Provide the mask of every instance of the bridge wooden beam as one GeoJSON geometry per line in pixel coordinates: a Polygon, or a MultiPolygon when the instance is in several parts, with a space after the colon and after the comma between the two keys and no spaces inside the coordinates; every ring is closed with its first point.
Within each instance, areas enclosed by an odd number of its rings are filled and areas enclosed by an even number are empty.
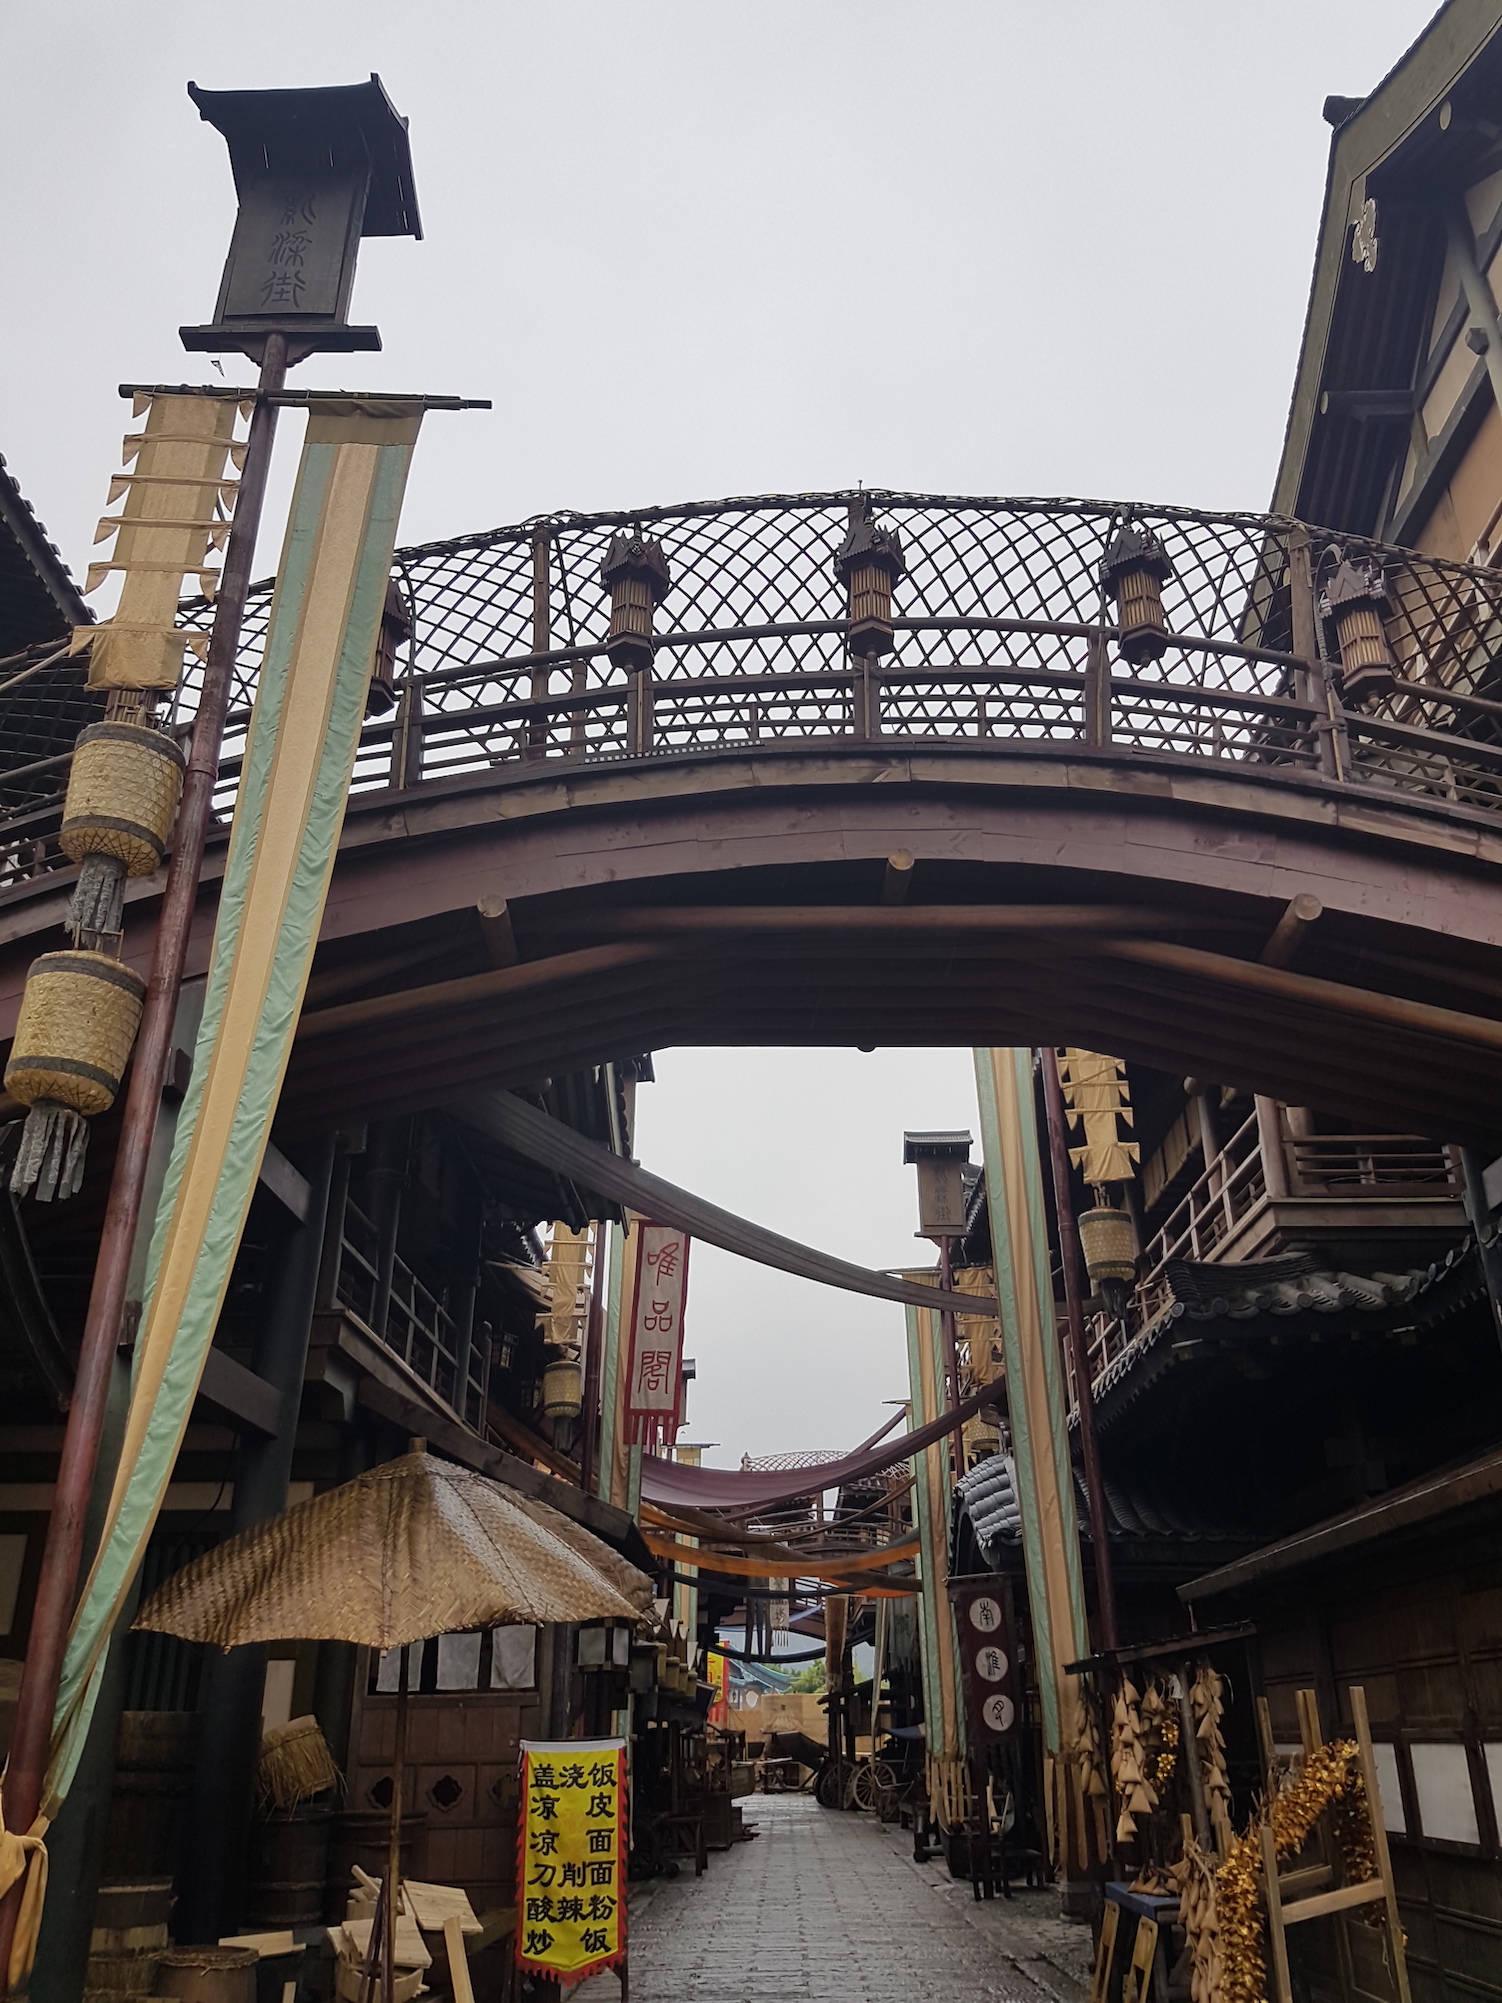
{"type": "Polygon", "coordinates": [[[1502,1050],[1502,1021],[1371,990],[1166,941],[1140,940],[1103,940],[1097,950],[1107,956],[1167,967],[1220,983],[1240,986],[1270,997],[1304,1002],[1328,1012],[1359,1016],[1394,1027],[1423,1031],[1449,1042],[1502,1050]]]}
{"type": "Polygon", "coordinates": [[[1159,932],[1196,931],[1256,933],[1258,923],[1226,914],[1178,907],[1099,904],[991,904],[919,905],[885,902],[872,905],[642,905],[593,907],[547,919],[538,929],[610,937],[718,934],[870,933],[929,936],[938,933],[1159,932]]]}

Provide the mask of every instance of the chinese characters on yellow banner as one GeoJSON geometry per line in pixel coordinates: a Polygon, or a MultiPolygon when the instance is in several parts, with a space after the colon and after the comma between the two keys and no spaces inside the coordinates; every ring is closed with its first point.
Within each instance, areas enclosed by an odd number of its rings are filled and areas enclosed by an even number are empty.
{"type": "Polygon", "coordinates": [[[626,1953],[625,1866],[627,1857],[625,1743],[621,1738],[550,1743],[522,1741],[516,1957],[518,1967],[570,1985],[599,1970],[617,1965],[626,1953]]]}

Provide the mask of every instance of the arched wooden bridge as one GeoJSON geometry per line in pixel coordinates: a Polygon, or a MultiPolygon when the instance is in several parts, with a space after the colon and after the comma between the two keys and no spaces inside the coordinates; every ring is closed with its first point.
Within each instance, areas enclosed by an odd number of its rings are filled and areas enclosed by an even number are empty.
{"type": "MultiPolygon", "coordinates": [[[[417,1107],[663,1045],[1081,1043],[1402,1129],[1478,1141],[1502,1132],[1502,576],[1384,550],[1394,682],[1358,710],[1344,708],[1315,597],[1328,538],[1284,519],[1133,508],[1169,551],[1168,651],[1147,668],[1120,660],[1099,561],[1128,511],[1090,502],[976,500],[874,493],[875,518],[901,531],[908,569],[896,592],[896,649],[877,668],[849,654],[844,593],[832,569],[854,495],[790,495],[587,517],[560,515],[401,554],[396,568],[416,621],[398,664],[396,708],[370,720],[282,1117],[300,1127],[417,1107]],[[599,564],[612,534],[635,525],[659,540],[673,575],[649,671],[612,666],[599,564]]],[[[68,743],[89,709],[81,690],[43,679],[0,703],[28,758],[0,777],[0,1002],[12,1022],[27,962],[59,925],[69,874],[53,843],[68,743]]],[[[270,590],[253,600],[237,712],[242,735],[270,590]]],[[[222,841],[212,846],[191,970],[205,962],[222,841]]],[[[155,887],[132,904],[126,954],[143,963],[155,887]]],[[[238,743],[231,735],[221,805],[232,803],[238,743]]]]}

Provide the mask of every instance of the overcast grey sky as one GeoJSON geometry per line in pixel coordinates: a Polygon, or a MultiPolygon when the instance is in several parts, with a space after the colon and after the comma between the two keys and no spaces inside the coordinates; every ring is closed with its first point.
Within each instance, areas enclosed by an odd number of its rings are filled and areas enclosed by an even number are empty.
{"type": "MultiPolygon", "coordinates": [[[[1271,492],[1304,312],[1329,141],[1322,98],[1369,91],[1426,23],[1427,0],[926,0],[427,0],[266,0],[236,8],[182,0],[11,0],[3,15],[5,311],[0,326],[0,450],[77,573],[83,567],[125,426],[117,382],[215,379],[176,342],[177,326],[210,317],[234,210],[226,149],[185,98],[186,80],[217,88],[347,83],[376,70],[409,120],[426,239],[366,242],[353,315],[383,329],[381,356],[315,359],[294,381],[487,395],[494,413],[430,419],[417,455],[401,539],[415,543],[534,514],[854,483],[958,493],[1129,496],[1216,507],[1261,508],[1271,492]]],[[[902,1128],[973,1120],[969,1053],[697,1053],[664,1053],[641,1102],[639,1153],[654,1168],[784,1231],[878,1265],[913,1256],[911,1173],[900,1165],[902,1128]]],[[[724,1443],[709,1459],[854,1442],[905,1389],[901,1311],[766,1274],[699,1247],[690,1291],[689,1346],[700,1362],[691,1436],[724,1443]]],[[[290,490],[297,432],[286,429],[275,493],[290,490]]],[[[273,562],[281,511],[273,506],[261,568],[273,562]]]]}

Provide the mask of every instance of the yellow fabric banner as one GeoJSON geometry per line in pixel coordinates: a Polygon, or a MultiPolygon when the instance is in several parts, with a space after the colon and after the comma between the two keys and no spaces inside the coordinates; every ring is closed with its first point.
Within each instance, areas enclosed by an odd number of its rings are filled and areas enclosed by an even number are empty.
{"type": "Polygon", "coordinates": [[[75,628],[73,651],[89,646],[89,688],[170,689],[177,685],[189,639],[206,644],[206,635],[189,635],[175,625],[184,576],[197,571],[204,595],[213,595],[218,573],[204,569],[210,546],[222,547],[231,526],[225,508],[236,488],[224,475],[239,401],[233,392],[221,395],[151,396],[145,429],[126,438],[123,451],[137,470],[111,478],[110,499],[126,494],[121,515],[100,519],[96,543],[115,536],[114,559],[90,564],[85,589],[91,593],[112,571],[125,574],[116,614],[98,625],[75,628]]]}
{"type": "Polygon", "coordinates": [[[623,1739],[522,1742],[518,1874],[520,1909],[515,1939],[517,1968],[571,1985],[598,1971],[618,1965],[626,1954],[627,1786],[623,1739]]]}

